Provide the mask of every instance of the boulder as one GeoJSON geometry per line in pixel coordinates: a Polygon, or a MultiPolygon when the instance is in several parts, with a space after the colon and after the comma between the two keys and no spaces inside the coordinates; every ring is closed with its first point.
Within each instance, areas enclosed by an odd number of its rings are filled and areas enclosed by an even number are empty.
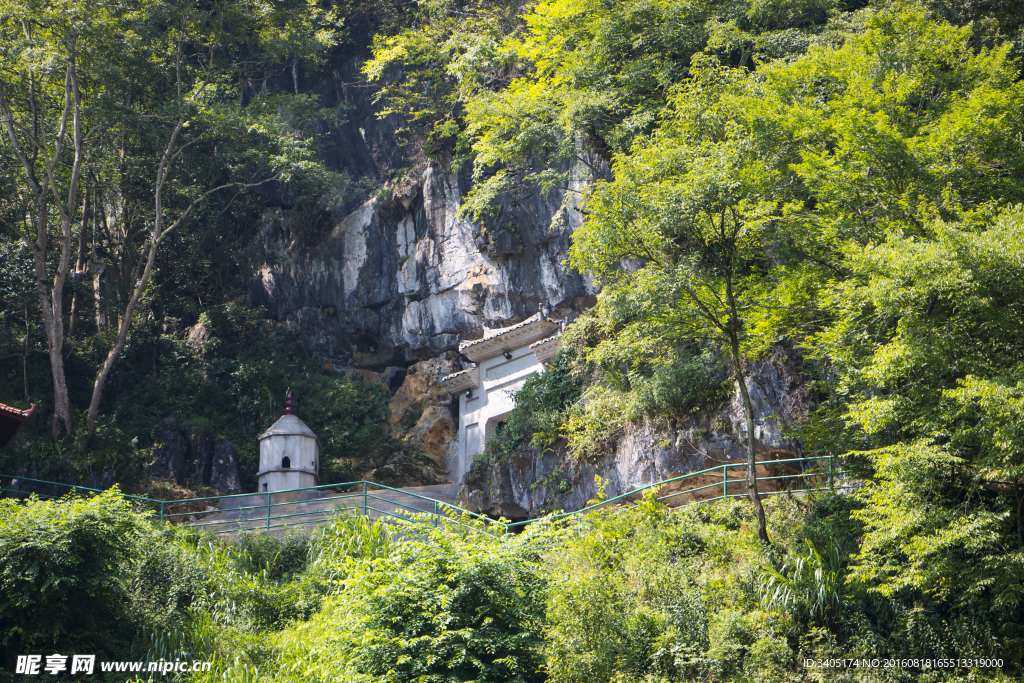
{"type": "Polygon", "coordinates": [[[114,473],[109,463],[104,463],[103,469],[98,472],[90,470],[77,483],[84,487],[101,490],[108,489],[114,485],[115,481],[114,473]]]}
{"type": "Polygon", "coordinates": [[[415,363],[407,369],[404,381],[395,393],[389,404],[390,413],[387,420],[393,436],[400,437],[419,419],[426,407],[433,405],[448,405],[452,399],[450,393],[439,384],[439,365],[442,359],[415,363]],[[415,420],[410,419],[410,415],[415,415],[415,420]]]}
{"type": "Polygon", "coordinates": [[[193,426],[188,430],[188,439],[191,467],[188,482],[190,486],[210,486],[211,468],[213,462],[215,441],[209,430],[203,427],[193,426]]]}
{"type": "Polygon", "coordinates": [[[450,442],[456,438],[456,430],[455,423],[448,408],[440,405],[430,405],[425,407],[416,423],[403,440],[409,449],[422,453],[427,456],[439,471],[444,472],[446,468],[446,456],[450,442]]]}
{"type": "Polygon", "coordinates": [[[398,488],[405,486],[418,486],[450,483],[448,479],[430,467],[424,465],[413,460],[406,455],[395,459],[384,466],[373,470],[367,474],[366,479],[389,487],[398,488]]]}
{"type": "Polygon", "coordinates": [[[224,439],[216,439],[210,470],[209,485],[228,494],[242,493],[241,478],[237,456],[237,450],[234,444],[224,439]]]}
{"type": "Polygon", "coordinates": [[[447,472],[446,456],[452,441],[457,438],[455,420],[451,412],[452,396],[439,382],[439,377],[459,369],[455,359],[446,355],[436,359],[417,363],[409,367],[401,386],[396,391],[389,405],[388,425],[392,436],[402,441],[404,448],[407,452],[419,452],[426,456],[439,473],[447,472]]]}
{"type": "Polygon", "coordinates": [[[150,475],[152,479],[157,480],[184,484],[187,443],[182,437],[177,420],[173,418],[166,418],[160,422],[155,432],[155,441],[153,449],[154,460],[151,466],[150,475]]]}
{"type": "Polygon", "coordinates": [[[202,323],[198,323],[189,328],[186,336],[187,340],[198,346],[200,346],[211,339],[211,334],[202,323]]]}
{"type": "Polygon", "coordinates": [[[208,486],[229,494],[242,493],[241,476],[235,444],[223,439],[217,439],[204,427],[191,427],[185,437],[174,418],[167,418],[157,427],[154,448],[154,461],[149,472],[152,479],[193,487],[208,486]]]}
{"type": "Polygon", "coordinates": [[[496,517],[502,517],[515,521],[527,519],[531,512],[518,504],[514,489],[514,484],[507,469],[499,465],[478,461],[473,463],[469,471],[464,478],[459,494],[461,507],[478,513],[496,517]]]}

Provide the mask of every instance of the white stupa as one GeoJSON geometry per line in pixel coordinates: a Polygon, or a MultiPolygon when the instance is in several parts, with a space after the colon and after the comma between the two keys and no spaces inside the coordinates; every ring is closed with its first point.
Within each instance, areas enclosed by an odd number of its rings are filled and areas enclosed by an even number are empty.
{"type": "Polygon", "coordinates": [[[315,433],[294,414],[294,394],[289,390],[287,396],[284,415],[259,437],[260,449],[258,480],[260,494],[317,486],[319,482],[319,440],[315,433]]]}

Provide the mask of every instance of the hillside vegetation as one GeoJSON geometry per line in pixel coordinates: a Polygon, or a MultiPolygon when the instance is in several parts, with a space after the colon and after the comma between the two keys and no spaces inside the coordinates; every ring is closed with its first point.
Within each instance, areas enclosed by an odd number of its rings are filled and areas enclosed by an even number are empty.
{"type": "MultiPolygon", "coordinates": [[[[113,491],[88,501],[14,503],[6,500],[0,513],[0,562],[5,599],[0,610],[7,681],[17,652],[97,653],[99,660],[210,661],[212,671],[174,676],[187,681],[379,681],[608,683],[698,681],[888,681],[1017,680],[1024,658],[1020,607],[929,590],[890,590],[866,578],[860,564],[872,553],[860,540],[869,522],[863,498],[825,494],[812,498],[772,497],[765,504],[776,542],[767,552],[757,539],[755,518],[746,502],[699,504],[670,511],[649,498],[629,511],[602,511],[564,525],[539,521],[517,536],[458,517],[436,528],[411,522],[397,528],[343,515],[311,536],[247,536],[229,544],[182,529],[152,525],[113,491]],[[995,661],[969,667],[921,663],[921,659],[969,658],[995,661]],[[829,669],[817,660],[845,660],[829,669]],[[882,664],[844,662],[862,658],[882,664]]],[[[106,680],[127,680],[111,672],[106,680]]]]}

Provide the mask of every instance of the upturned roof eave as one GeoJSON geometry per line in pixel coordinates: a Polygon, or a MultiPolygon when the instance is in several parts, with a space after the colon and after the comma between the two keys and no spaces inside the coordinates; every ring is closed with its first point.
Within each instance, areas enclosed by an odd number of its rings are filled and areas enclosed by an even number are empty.
{"type": "Polygon", "coordinates": [[[474,362],[479,362],[496,357],[503,352],[529,345],[537,341],[550,336],[556,330],[560,328],[559,324],[546,319],[533,318],[510,327],[492,336],[460,344],[459,349],[462,354],[474,362]]]}

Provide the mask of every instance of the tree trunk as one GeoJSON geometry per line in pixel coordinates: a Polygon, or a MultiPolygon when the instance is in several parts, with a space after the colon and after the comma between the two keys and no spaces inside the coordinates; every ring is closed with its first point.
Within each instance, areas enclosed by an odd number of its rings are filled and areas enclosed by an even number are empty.
{"type": "Polygon", "coordinates": [[[747,437],[747,485],[748,495],[756,511],[759,539],[764,546],[770,546],[764,510],[757,487],[756,462],[756,449],[754,415],[753,407],[745,381],[740,351],[739,336],[741,328],[736,299],[734,294],[732,276],[736,269],[730,264],[730,276],[726,280],[726,299],[729,309],[729,321],[725,331],[729,340],[735,380],[739,387],[744,407],[747,437]]]}
{"type": "Polygon", "coordinates": [[[104,310],[104,303],[102,293],[102,278],[105,270],[99,257],[95,256],[93,260],[93,265],[94,271],[92,284],[93,288],[94,301],[96,312],[96,324],[98,333],[102,333],[106,327],[106,318],[104,310]]]}
{"type": "Polygon", "coordinates": [[[85,239],[86,231],[85,227],[87,223],[89,205],[86,191],[86,199],[83,205],[78,244],[78,250],[73,279],[76,284],[72,297],[68,334],[72,337],[76,335],[79,321],[81,304],[79,297],[80,284],[85,275],[85,239]]]}
{"type": "Polygon", "coordinates": [[[41,316],[43,321],[50,361],[54,392],[54,412],[52,424],[52,433],[55,438],[59,437],[62,428],[69,432],[73,431],[73,423],[63,363],[62,351],[63,343],[62,296],[64,279],[58,274],[51,289],[48,282],[47,261],[48,224],[50,207],[45,191],[37,196],[35,208],[36,240],[28,243],[34,255],[36,278],[36,288],[39,299],[41,316]]]}
{"type": "Polygon", "coordinates": [[[756,462],[755,458],[756,450],[753,409],[749,394],[738,358],[734,357],[735,375],[743,400],[745,412],[747,436],[747,487],[749,497],[756,511],[758,530],[758,537],[763,544],[770,545],[770,540],[767,532],[765,512],[757,489],[756,462]]]}
{"type": "MultiPolygon", "coordinates": [[[[96,379],[86,419],[87,436],[91,438],[95,431],[101,397],[107,380],[117,359],[124,349],[136,307],[147,287],[155,260],[157,246],[155,236],[149,246],[149,252],[143,272],[137,283],[132,296],[119,323],[119,329],[117,338],[106,359],[96,379]]],[[[161,224],[157,222],[157,231],[161,224]]],[[[159,234],[154,230],[154,235],[159,234]]]]}
{"type": "Polygon", "coordinates": [[[29,310],[27,304],[25,307],[25,322],[26,326],[25,337],[24,354],[22,358],[23,362],[23,382],[24,396],[26,400],[30,399],[27,371],[27,360],[30,348],[30,334],[31,330],[30,325],[29,310]]]}
{"type": "MultiPolygon", "coordinates": [[[[54,388],[54,412],[52,430],[54,438],[60,437],[61,427],[68,432],[73,431],[73,422],[64,369],[62,352],[64,339],[61,300],[64,279],[58,276],[52,291],[47,287],[46,268],[46,249],[34,247],[36,265],[37,289],[47,342],[54,388]]],[[[41,220],[45,221],[45,216],[40,216],[41,220]]]]}
{"type": "Polygon", "coordinates": [[[737,382],[743,402],[745,415],[747,443],[747,466],[746,471],[748,496],[755,509],[757,520],[758,536],[763,545],[770,546],[770,539],[768,535],[764,508],[757,489],[755,427],[753,407],[746,384],[740,356],[738,340],[734,337],[731,341],[735,382],[737,382]]]}
{"type": "Polygon", "coordinates": [[[1022,503],[1024,503],[1024,492],[1022,492],[1021,484],[1018,478],[1015,482],[1014,486],[1016,502],[1017,531],[1018,535],[1018,549],[1024,549],[1024,518],[1022,518],[1022,503]]]}

